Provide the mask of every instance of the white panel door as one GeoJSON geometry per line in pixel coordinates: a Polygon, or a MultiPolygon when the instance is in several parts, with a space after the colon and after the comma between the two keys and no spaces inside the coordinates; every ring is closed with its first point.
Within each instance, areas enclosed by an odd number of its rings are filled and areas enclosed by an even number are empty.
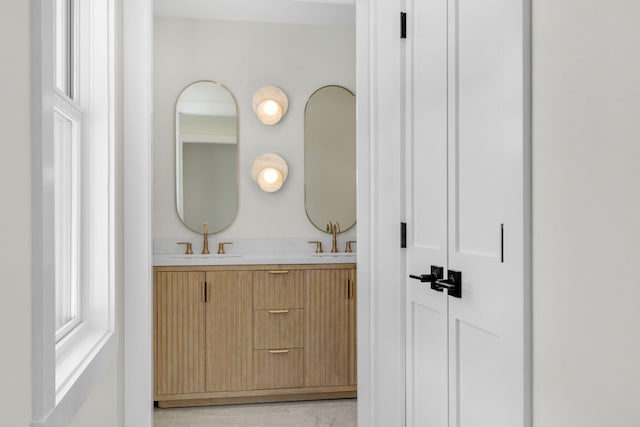
{"type": "MultiPolygon", "coordinates": [[[[407,6],[408,27],[406,80],[407,84],[406,101],[407,120],[406,124],[405,177],[407,231],[406,272],[416,275],[430,273],[430,266],[445,266],[447,261],[447,122],[447,0],[430,1],[409,0],[407,6]],[[420,25],[413,18],[421,20],[420,25]]],[[[429,284],[410,279],[406,283],[406,371],[407,426],[448,426],[448,377],[447,370],[448,358],[447,343],[448,303],[446,293],[431,291],[429,284]]]]}
{"type": "Polygon", "coordinates": [[[407,42],[406,214],[408,223],[407,272],[425,274],[433,264],[462,273],[462,298],[455,298],[412,279],[407,279],[407,425],[425,427],[519,427],[528,425],[527,354],[525,272],[525,121],[525,9],[522,0],[410,0],[408,4],[409,28],[407,42]]]}

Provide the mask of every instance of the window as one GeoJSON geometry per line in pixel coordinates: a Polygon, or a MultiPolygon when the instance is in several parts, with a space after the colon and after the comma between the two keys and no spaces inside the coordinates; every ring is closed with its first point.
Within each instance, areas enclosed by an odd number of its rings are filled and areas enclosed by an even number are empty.
{"type": "Polygon", "coordinates": [[[77,40],[76,22],[76,9],[75,0],[55,0],[55,84],[57,89],[71,99],[75,99],[76,79],[76,69],[75,64],[77,40]]]}
{"type": "Polygon", "coordinates": [[[55,0],[51,2],[39,2],[40,14],[35,14],[41,21],[34,25],[34,51],[40,60],[34,73],[35,110],[33,150],[42,170],[34,170],[34,200],[41,202],[34,205],[34,242],[35,250],[33,275],[34,309],[33,357],[34,361],[33,398],[33,426],[61,426],[67,424],[100,371],[106,369],[115,356],[117,345],[115,322],[115,217],[114,30],[114,0],[55,0]]]}
{"type": "Polygon", "coordinates": [[[55,325],[56,343],[77,327],[81,323],[80,308],[80,218],[81,212],[79,211],[80,163],[78,145],[78,136],[79,120],[54,107],[53,140],[54,166],[54,208],[55,268],[55,325]]]}
{"type": "Polygon", "coordinates": [[[59,342],[81,325],[81,264],[80,259],[82,230],[80,222],[82,217],[80,199],[82,159],[80,151],[83,107],[76,99],[78,70],[76,64],[78,41],[78,28],[76,0],[55,0],[55,16],[54,33],[55,43],[54,58],[55,88],[53,102],[53,175],[54,199],[55,280],[55,340],[59,342]]]}

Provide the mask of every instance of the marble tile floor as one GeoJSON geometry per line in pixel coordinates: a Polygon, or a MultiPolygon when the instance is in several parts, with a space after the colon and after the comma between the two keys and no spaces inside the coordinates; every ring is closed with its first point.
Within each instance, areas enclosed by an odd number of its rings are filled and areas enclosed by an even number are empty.
{"type": "Polygon", "coordinates": [[[341,399],[334,400],[276,403],[252,404],[184,408],[154,409],[154,427],[270,427],[356,427],[356,399],[341,399]]]}

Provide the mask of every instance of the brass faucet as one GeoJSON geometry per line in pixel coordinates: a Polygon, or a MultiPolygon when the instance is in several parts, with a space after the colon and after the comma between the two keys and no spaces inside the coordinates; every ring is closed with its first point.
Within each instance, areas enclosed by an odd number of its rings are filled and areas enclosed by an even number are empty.
{"type": "Polygon", "coordinates": [[[308,243],[317,245],[316,246],[316,248],[315,252],[318,253],[322,253],[323,251],[322,242],[320,241],[309,241],[308,243]]]}
{"type": "Polygon", "coordinates": [[[354,243],[358,243],[354,240],[350,240],[352,241],[347,241],[346,244],[345,252],[350,253],[352,252],[352,244],[354,243]]]}
{"type": "Polygon", "coordinates": [[[338,223],[332,224],[334,223],[330,222],[327,225],[326,229],[327,233],[331,233],[332,235],[332,246],[331,253],[336,253],[338,252],[337,241],[337,233],[340,233],[340,227],[338,223]]]}
{"type": "Polygon", "coordinates": [[[218,254],[225,254],[225,250],[224,246],[229,244],[233,244],[233,242],[219,242],[218,247],[218,254]]]}
{"type": "Polygon", "coordinates": [[[203,242],[203,247],[202,254],[209,254],[208,241],[208,224],[206,223],[204,223],[203,242]]]}
{"type": "Polygon", "coordinates": [[[177,242],[177,244],[182,245],[186,245],[185,255],[186,254],[188,255],[193,254],[192,247],[192,243],[190,242],[177,242]]]}

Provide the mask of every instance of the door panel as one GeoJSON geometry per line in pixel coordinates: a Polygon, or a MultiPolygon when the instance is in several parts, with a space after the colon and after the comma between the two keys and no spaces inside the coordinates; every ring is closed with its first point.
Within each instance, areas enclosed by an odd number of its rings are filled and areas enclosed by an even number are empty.
{"type": "Polygon", "coordinates": [[[246,390],[251,389],[252,375],[251,369],[252,365],[252,294],[251,281],[252,273],[248,271],[208,271],[206,275],[208,294],[206,306],[206,326],[207,330],[206,353],[207,358],[206,392],[246,390]]]}
{"type": "Polygon", "coordinates": [[[409,307],[408,320],[408,330],[412,331],[408,339],[407,384],[407,394],[413,398],[408,402],[407,415],[407,426],[447,426],[447,384],[448,378],[446,369],[447,359],[447,340],[446,329],[447,315],[446,310],[447,306],[446,299],[442,298],[440,310],[435,310],[419,303],[416,297],[409,307]]]}
{"type": "Polygon", "coordinates": [[[456,371],[457,383],[452,385],[458,407],[462,408],[457,425],[461,427],[490,426],[498,425],[506,426],[508,409],[504,403],[506,397],[502,393],[503,388],[501,384],[504,378],[500,365],[501,359],[501,347],[500,338],[492,333],[463,322],[459,321],[451,328],[453,341],[451,348],[456,360],[452,362],[452,370],[456,371]]]}
{"type": "Polygon", "coordinates": [[[304,371],[304,386],[337,386],[349,384],[349,278],[349,270],[340,269],[338,270],[308,270],[304,271],[305,319],[304,371]]]}
{"type": "MultiPolygon", "coordinates": [[[[407,234],[406,273],[416,275],[428,273],[431,265],[446,266],[447,248],[447,53],[447,0],[425,1],[407,0],[408,33],[406,43],[406,109],[405,172],[407,234]]],[[[430,290],[429,285],[408,278],[405,285],[406,303],[406,383],[407,427],[447,427],[447,370],[446,295],[430,290]]]]}
{"type": "Polygon", "coordinates": [[[462,272],[462,299],[449,298],[449,391],[450,425],[457,426],[519,427],[524,421],[524,367],[523,230],[523,154],[524,134],[523,11],[521,2],[510,0],[459,0],[450,2],[449,25],[449,153],[448,157],[449,219],[449,241],[448,268],[462,272]],[[501,228],[505,226],[505,256],[509,259],[502,263],[501,228]]]}
{"type": "Polygon", "coordinates": [[[154,341],[155,353],[155,386],[156,396],[171,394],[193,393],[205,391],[204,376],[205,371],[204,280],[204,273],[190,272],[157,272],[154,290],[154,325],[155,337],[154,341]]]}
{"type": "Polygon", "coordinates": [[[407,424],[411,426],[442,427],[516,427],[530,425],[527,418],[526,359],[525,226],[525,145],[527,141],[525,121],[526,87],[524,64],[527,60],[524,0],[408,0],[409,21],[406,45],[406,135],[405,184],[407,231],[406,274],[426,274],[432,265],[462,272],[462,298],[447,297],[447,292],[432,291],[429,283],[408,280],[406,285],[407,389],[407,424]],[[446,416],[436,416],[443,409],[446,416]]]}
{"type": "Polygon", "coordinates": [[[355,268],[350,270],[349,274],[351,282],[351,293],[349,301],[349,385],[357,385],[357,271],[355,268]]]}

